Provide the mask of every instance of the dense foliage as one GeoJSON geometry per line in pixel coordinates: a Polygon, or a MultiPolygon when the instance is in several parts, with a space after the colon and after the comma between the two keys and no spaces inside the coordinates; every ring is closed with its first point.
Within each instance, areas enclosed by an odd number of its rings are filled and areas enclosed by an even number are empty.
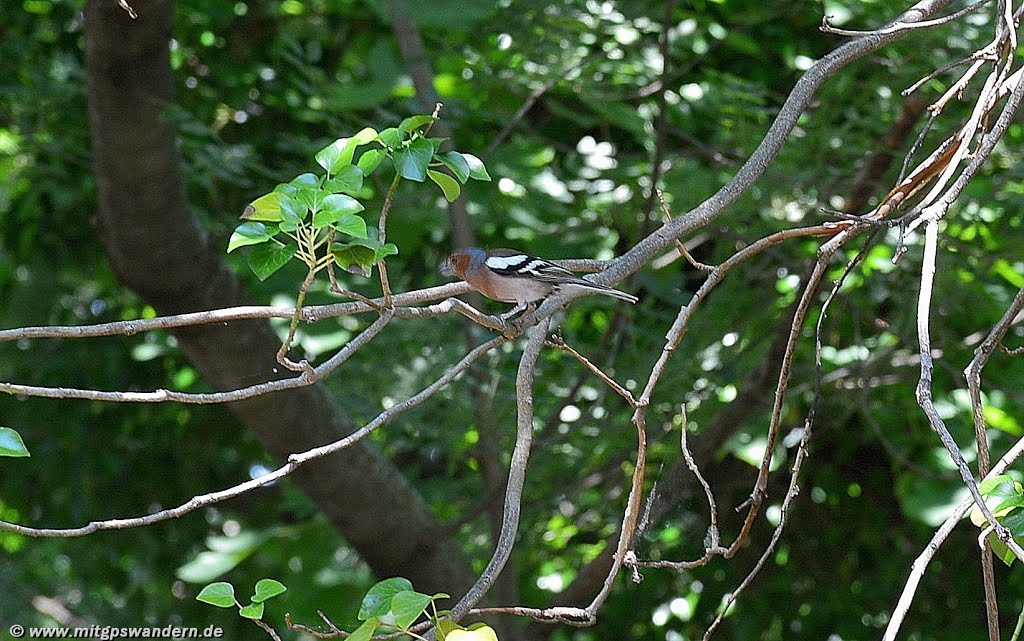
{"type": "MultiPolygon", "coordinates": [[[[483,158],[493,182],[468,181],[461,194],[480,245],[517,247],[542,256],[612,258],[657,227],[663,214],[648,193],[657,162],[668,206],[679,217],[717,189],[754,149],[801,71],[842,41],[817,29],[824,13],[846,28],[871,28],[892,17],[883,2],[767,3],[750,0],[668,3],[567,0],[557,3],[420,0],[406,8],[420,27],[454,148],[483,158]],[[669,57],[659,52],[668,13],[669,57]],[[527,100],[536,100],[520,120],[513,117],[527,100]]],[[[830,309],[823,338],[823,393],[798,499],[777,553],[726,619],[721,639],[873,639],[891,611],[913,559],[965,489],[913,397],[918,375],[914,307],[921,254],[916,237],[894,265],[895,229],[876,239],[830,309]]],[[[427,110],[416,98],[382,1],[180,2],[171,47],[178,97],[165,114],[178,128],[190,206],[224,249],[247,203],[310,169],[313,153],[368,126],[383,130],[427,110]]],[[[223,579],[242,586],[273,576],[289,589],[267,605],[267,619],[281,629],[283,613],[315,626],[317,608],[351,629],[372,575],[301,493],[288,480],[176,521],[77,539],[32,539],[0,532],[0,624],[222,625],[230,638],[256,638],[259,630],[194,600],[203,584],[223,579]]],[[[0,326],[71,325],[153,316],[153,310],[115,282],[90,223],[96,199],[88,134],[80,0],[27,1],[0,6],[0,326]]],[[[0,423],[20,432],[32,458],[0,459],[0,519],[41,527],[69,527],[104,518],[142,514],[242,480],[274,465],[244,428],[224,408],[173,404],[139,405],[2,397],[0,423]]],[[[538,367],[536,436],[512,576],[520,603],[543,607],[591,561],[619,525],[636,443],[628,406],[562,352],[549,350],[538,367]]],[[[988,8],[962,21],[920,32],[849,67],[828,83],[768,174],[691,251],[701,262],[718,263],[746,244],[797,221],[819,222],[822,208],[838,208],[906,102],[899,92],[930,71],[978,49],[993,16],[988,8]]],[[[1020,146],[1024,130],[1018,123],[944,223],[935,301],[936,402],[962,446],[974,439],[962,368],[1024,281],[1020,146]]],[[[653,401],[649,476],[679,457],[680,403],[694,435],[736,400],[746,374],[757,368],[818,242],[787,242],[730,274],[696,317],[653,401]]],[[[497,433],[506,457],[514,428],[515,345],[509,345],[469,375],[374,435],[481,570],[493,546],[479,473],[481,432],[497,433]],[[478,425],[474,405],[486,397],[493,423],[478,425]]],[[[770,508],[739,555],[693,571],[645,570],[639,585],[621,577],[595,628],[554,630],[553,639],[697,639],[766,546],[786,480],[780,473],[769,488],[770,508]]],[[[156,334],[83,341],[26,341],[0,344],[0,381],[126,390],[208,389],[170,336],[156,334]]],[[[609,300],[580,299],[564,314],[562,336],[633,389],[648,373],[673,317],[704,276],[679,259],[662,269],[645,268],[628,286],[643,296],[636,308],[620,309],[609,300]]],[[[397,322],[326,384],[359,422],[420,389],[460,357],[465,338],[459,318],[397,322]]],[[[985,633],[975,529],[963,526],[926,577],[907,628],[916,639],[977,639],[985,633]]],[[[405,182],[395,197],[386,239],[399,251],[386,262],[395,292],[440,284],[435,268],[452,246],[445,201],[436,186],[405,182]]],[[[703,469],[722,508],[723,532],[734,532],[762,450],[771,392],[703,469]]],[[[998,353],[984,376],[994,452],[1023,435],[1022,361],[998,353]]],[[[699,557],[707,524],[703,495],[698,485],[637,544],[651,558],[699,557]]],[[[797,352],[782,434],[801,426],[814,389],[813,317],[797,352]]],[[[306,270],[292,263],[262,281],[253,277],[242,250],[229,255],[257,301],[286,305],[292,303],[306,270]]],[[[312,358],[328,356],[366,323],[347,317],[299,331],[299,344],[312,358]]],[[[1022,605],[1020,566],[997,568],[1004,631],[1010,629],[1022,605]]],[[[378,171],[359,188],[367,212],[380,211],[391,177],[378,171]]],[[[925,141],[942,140],[970,105],[950,105],[925,141]]],[[[343,286],[367,295],[380,293],[375,280],[341,272],[343,286]]],[[[891,187],[912,135],[873,194],[877,199],[891,187]]],[[[325,281],[314,283],[306,302],[337,301],[325,281]]],[[[931,100],[949,85],[941,74],[920,91],[931,100]]],[[[792,456],[796,438],[780,443],[780,462],[792,456]]]]}

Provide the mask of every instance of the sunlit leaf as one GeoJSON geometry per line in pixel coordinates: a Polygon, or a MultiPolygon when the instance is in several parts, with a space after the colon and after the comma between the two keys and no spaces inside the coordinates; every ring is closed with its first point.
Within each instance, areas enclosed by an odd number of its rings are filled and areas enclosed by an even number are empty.
{"type": "Polygon", "coordinates": [[[240,247],[263,243],[268,241],[272,238],[272,234],[269,228],[261,222],[246,222],[237,226],[229,240],[227,251],[229,253],[240,247]]]}
{"type": "Polygon", "coordinates": [[[239,615],[243,617],[256,620],[261,619],[264,613],[264,609],[265,607],[263,602],[259,602],[257,603],[252,603],[240,608],[239,615]]]}
{"type": "Polygon", "coordinates": [[[469,166],[470,170],[470,177],[477,180],[486,181],[490,181],[491,179],[482,161],[474,155],[466,153],[461,154],[469,166]]]}
{"type": "Polygon", "coordinates": [[[391,604],[391,610],[394,615],[396,626],[402,629],[406,629],[414,623],[423,613],[432,600],[430,596],[410,590],[400,592],[394,595],[391,604]]]}
{"type": "Polygon", "coordinates": [[[225,608],[230,608],[236,605],[233,586],[229,583],[225,582],[216,582],[205,586],[196,597],[196,600],[218,607],[225,608]]]}
{"type": "Polygon", "coordinates": [[[357,618],[364,621],[371,617],[381,617],[391,612],[391,602],[395,595],[400,592],[413,590],[410,580],[400,577],[393,577],[379,582],[370,588],[364,597],[357,618]]]}
{"type": "Polygon", "coordinates": [[[456,200],[461,193],[461,188],[458,181],[454,178],[446,174],[432,170],[428,170],[427,174],[430,179],[440,187],[447,201],[452,202],[456,200]]]}
{"type": "Polygon", "coordinates": [[[278,222],[281,220],[281,214],[280,205],[281,201],[285,196],[284,192],[274,191],[258,198],[247,205],[242,215],[242,219],[255,221],[278,222]]]}
{"type": "Polygon", "coordinates": [[[0,427],[0,456],[9,457],[28,457],[30,455],[20,435],[16,430],[6,427],[0,427]]]}
{"type": "MultiPolygon", "coordinates": [[[[344,194],[331,194],[326,197],[321,204],[320,211],[313,216],[313,227],[318,229],[338,222],[343,218],[364,210],[364,206],[356,199],[344,194]]],[[[362,224],[363,234],[365,236],[365,223],[362,224]]]]}
{"type": "Polygon", "coordinates": [[[279,595],[287,591],[287,587],[281,583],[273,579],[266,578],[258,581],[255,587],[255,593],[250,600],[255,603],[262,602],[279,595]]]}
{"type": "Polygon", "coordinates": [[[446,637],[446,641],[498,641],[497,635],[493,629],[486,625],[470,630],[454,630],[448,633],[446,637]]]}
{"type": "Polygon", "coordinates": [[[427,115],[416,115],[404,119],[399,125],[398,129],[403,132],[410,133],[436,120],[433,116],[427,115]]]}
{"type": "Polygon", "coordinates": [[[346,641],[369,641],[379,625],[379,620],[375,617],[371,617],[366,620],[347,637],[346,641]]]}
{"type": "Polygon", "coordinates": [[[363,153],[359,159],[357,165],[364,175],[370,175],[381,163],[387,155],[387,152],[381,149],[372,149],[363,153]]]}

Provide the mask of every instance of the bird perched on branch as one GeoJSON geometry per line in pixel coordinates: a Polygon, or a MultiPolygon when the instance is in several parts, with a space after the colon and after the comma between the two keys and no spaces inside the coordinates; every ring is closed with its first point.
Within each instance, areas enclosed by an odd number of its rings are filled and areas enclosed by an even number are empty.
{"type": "Polygon", "coordinates": [[[549,261],[510,249],[497,249],[487,250],[475,247],[456,250],[440,265],[439,272],[444,276],[456,276],[464,280],[474,289],[489,298],[503,302],[518,303],[515,308],[501,315],[503,320],[523,310],[530,308],[532,304],[556,291],[580,291],[611,296],[634,304],[638,299],[631,294],[579,278],[572,272],[549,261]]]}

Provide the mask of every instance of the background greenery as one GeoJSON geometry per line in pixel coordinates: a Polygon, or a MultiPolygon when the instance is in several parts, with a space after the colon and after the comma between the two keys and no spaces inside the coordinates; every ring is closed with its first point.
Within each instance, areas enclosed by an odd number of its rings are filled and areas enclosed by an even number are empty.
{"type": "MultiPolygon", "coordinates": [[[[418,0],[409,9],[420,28],[456,148],[483,157],[494,182],[468,184],[463,194],[480,244],[517,247],[548,257],[613,257],[654,228],[643,216],[656,144],[663,3],[566,0],[558,3],[418,0]],[[532,92],[542,95],[494,149],[491,144],[532,92]]],[[[721,639],[875,639],[929,533],[963,489],[913,397],[918,375],[913,312],[920,252],[917,243],[893,266],[894,235],[872,248],[831,309],[823,355],[826,386],[799,498],[779,550],[727,619],[721,639]]],[[[178,101],[165,115],[178,126],[190,206],[224,247],[246,202],[310,167],[314,151],[367,125],[382,129],[420,111],[384,7],[377,0],[178,3],[172,46],[178,101]]],[[[373,577],[301,493],[287,481],[180,520],[77,539],[34,540],[0,532],[0,623],[93,625],[221,625],[232,638],[259,638],[252,625],[193,600],[202,584],[220,578],[244,587],[270,575],[291,588],[268,606],[267,619],[283,630],[282,613],[313,624],[320,608],[340,624],[350,624],[373,577]]],[[[151,316],[154,311],[116,283],[90,222],[96,199],[88,139],[81,2],[26,0],[0,6],[0,326],[79,324],[151,316]]],[[[29,525],[64,527],[176,505],[199,493],[231,485],[273,464],[243,427],[221,407],[123,404],[0,398],[0,422],[20,431],[33,457],[2,462],[0,518],[29,525]]],[[[682,215],[725,182],[755,146],[801,71],[841,41],[817,30],[824,13],[846,28],[870,28],[891,17],[891,2],[686,2],[672,9],[663,187],[675,215],[682,215]]],[[[589,377],[573,395],[579,367],[564,354],[547,351],[538,372],[537,434],[514,570],[522,604],[543,605],[597,553],[619,523],[635,443],[627,406],[589,377]]],[[[991,9],[946,27],[923,31],[849,67],[829,82],[766,177],[707,232],[694,254],[717,263],[745,244],[837,204],[904,104],[898,92],[940,65],[965,57],[989,39],[991,9]]],[[[1020,146],[1024,131],[1018,123],[945,224],[935,300],[936,401],[961,444],[971,442],[970,407],[960,371],[1024,280],[1020,146]]],[[[650,471],[678,456],[679,402],[696,433],[735,398],[740,379],[761,362],[773,327],[818,245],[792,241],[732,273],[696,318],[653,402],[650,471]]],[[[482,511],[471,385],[494,389],[493,413],[507,453],[513,433],[515,348],[487,359],[476,377],[455,385],[373,436],[444,520],[459,524],[450,533],[482,569],[492,546],[482,511]]],[[[738,557],[689,572],[647,570],[640,585],[621,578],[595,629],[555,629],[552,639],[696,639],[763,549],[771,530],[770,510],[738,557]]],[[[3,344],[0,381],[120,390],[207,389],[169,336],[159,333],[129,338],[3,344]]],[[[565,315],[563,335],[584,354],[615,355],[611,370],[630,386],[645,379],[673,316],[702,280],[700,273],[679,260],[662,270],[646,269],[629,285],[645,298],[623,318],[609,300],[581,300],[565,315]]],[[[358,421],[432,381],[463,349],[459,321],[398,321],[327,383],[358,421]]],[[[976,639],[985,630],[974,531],[963,526],[926,576],[906,629],[914,639],[976,639]]],[[[396,200],[388,237],[401,251],[387,263],[396,291],[439,284],[436,266],[451,247],[448,219],[436,189],[405,183],[396,200]]],[[[739,525],[732,511],[749,493],[767,409],[743,423],[704,471],[717,492],[727,534],[739,525]]],[[[655,558],[699,557],[706,525],[703,496],[696,490],[649,530],[638,551],[655,558]]],[[[995,451],[1021,435],[1022,362],[998,354],[984,375],[995,451]]],[[[813,391],[813,343],[808,333],[797,356],[783,434],[800,425],[813,391]]],[[[261,284],[234,253],[231,257],[256,300],[287,305],[305,273],[295,264],[261,284]]],[[[344,318],[305,331],[301,344],[312,355],[328,355],[363,325],[344,318]]],[[[997,567],[1004,631],[1022,607],[1020,568],[997,567]]],[[[967,108],[954,103],[936,125],[930,140],[946,137],[967,108]]],[[[373,282],[350,275],[344,284],[369,296],[373,282]]],[[[922,90],[933,100],[949,83],[942,75],[922,90]]],[[[768,501],[780,502],[785,478],[778,474],[768,501]]],[[[309,301],[334,300],[320,282],[309,301]]],[[[875,196],[885,194],[898,169],[898,161],[875,196]]]]}

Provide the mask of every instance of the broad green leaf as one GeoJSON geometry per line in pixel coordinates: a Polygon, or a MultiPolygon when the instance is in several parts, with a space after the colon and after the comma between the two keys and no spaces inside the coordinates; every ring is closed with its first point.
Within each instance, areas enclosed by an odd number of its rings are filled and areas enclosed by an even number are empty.
{"type": "Polygon", "coordinates": [[[982,495],[987,497],[987,495],[991,494],[996,487],[1003,483],[1008,482],[1013,483],[1014,481],[1012,477],[1004,474],[983,480],[979,485],[979,490],[982,495]]]}
{"type": "Polygon", "coordinates": [[[993,509],[993,513],[997,516],[1001,516],[1013,508],[1016,508],[1024,505],[1024,495],[1018,493],[1018,494],[1013,495],[1006,498],[993,509]]]}
{"type": "Polygon", "coordinates": [[[246,222],[237,226],[229,240],[227,251],[229,253],[240,247],[268,242],[273,236],[267,226],[259,222],[246,222]]]}
{"type": "Polygon", "coordinates": [[[488,626],[485,625],[472,630],[453,630],[447,634],[444,641],[498,641],[497,636],[494,630],[488,626]]]}
{"type": "Polygon", "coordinates": [[[404,119],[399,125],[398,129],[403,132],[410,133],[436,120],[433,116],[427,115],[416,115],[404,119]]]}
{"type": "Polygon", "coordinates": [[[318,152],[315,157],[318,164],[331,174],[336,174],[347,166],[351,165],[354,153],[357,147],[368,143],[377,138],[377,132],[371,128],[365,128],[354,136],[347,138],[340,138],[318,152]]]}
{"type": "Polygon", "coordinates": [[[263,602],[256,603],[252,603],[240,608],[239,612],[240,616],[247,618],[256,620],[261,619],[264,613],[264,609],[265,607],[263,602]]]}
{"type": "MultiPolygon", "coordinates": [[[[319,212],[314,215],[313,220],[313,227],[317,229],[336,223],[344,217],[354,214],[365,209],[363,205],[357,200],[345,194],[330,194],[325,198],[321,204],[319,212]]],[[[365,223],[363,223],[363,230],[365,236],[365,223]]]]}
{"type": "Polygon", "coordinates": [[[273,579],[266,578],[258,581],[255,587],[255,593],[251,599],[252,602],[257,603],[263,602],[269,599],[279,595],[287,591],[287,587],[281,583],[273,579]]]}
{"type": "Polygon", "coordinates": [[[274,187],[273,193],[281,193],[287,195],[291,195],[295,193],[297,189],[296,186],[289,183],[280,183],[274,187]]]}
{"type": "Polygon", "coordinates": [[[396,149],[401,145],[403,138],[402,132],[397,128],[392,127],[384,130],[379,133],[377,139],[386,146],[391,149],[396,149]]]}
{"type": "Polygon", "coordinates": [[[482,161],[472,154],[462,153],[462,155],[470,167],[470,177],[477,180],[486,181],[490,181],[491,179],[482,161]]]}
{"type": "Polygon", "coordinates": [[[448,151],[437,155],[438,159],[447,166],[461,183],[465,184],[470,176],[470,165],[459,151],[448,151]]]}
{"type": "Polygon", "coordinates": [[[230,608],[235,606],[234,589],[230,583],[224,582],[216,582],[208,585],[203,588],[197,596],[196,600],[218,607],[225,608],[230,608]]]}
{"type": "Polygon", "coordinates": [[[392,243],[386,243],[376,249],[373,262],[375,264],[385,257],[398,254],[399,252],[397,246],[392,243]]]}
{"type": "Polygon", "coordinates": [[[433,147],[430,142],[422,138],[418,138],[410,143],[409,146],[400,148],[394,152],[393,161],[396,172],[402,177],[417,182],[423,182],[426,177],[426,172],[434,153],[433,147]]]}
{"type": "Polygon", "coordinates": [[[362,170],[364,176],[369,175],[378,167],[387,155],[387,152],[381,149],[372,149],[363,153],[356,165],[362,170]]]}
{"type": "MultiPolygon", "coordinates": [[[[291,198],[301,205],[308,212],[316,212],[320,210],[322,201],[330,193],[318,186],[316,187],[307,187],[299,188],[291,198]]],[[[302,214],[304,219],[306,214],[302,214]]]]}
{"type": "Polygon", "coordinates": [[[288,232],[294,231],[300,227],[308,212],[306,205],[297,200],[296,195],[285,197],[281,202],[281,206],[282,220],[280,224],[280,230],[288,232]]]}
{"type": "Polygon", "coordinates": [[[440,187],[447,201],[452,202],[458,198],[461,192],[461,188],[458,181],[454,178],[446,174],[432,170],[428,170],[427,174],[430,179],[440,187]]]}
{"type": "Polygon", "coordinates": [[[434,154],[437,154],[440,148],[444,143],[446,139],[438,137],[431,137],[426,139],[431,145],[433,149],[434,154]]]}
{"type": "Polygon", "coordinates": [[[429,595],[423,594],[410,590],[400,592],[394,595],[391,604],[391,610],[394,614],[396,626],[400,629],[406,629],[414,623],[423,613],[432,600],[429,595]]]}
{"type": "Polygon", "coordinates": [[[247,220],[273,222],[279,222],[281,219],[280,202],[285,196],[284,192],[274,191],[258,198],[246,206],[241,218],[247,220]]]}
{"type": "Polygon", "coordinates": [[[1012,550],[1010,550],[1007,544],[998,539],[994,534],[991,534],[988,539],[992,547],[993,554],[1002,561],[1007,567],[1012,566],[1016,556],[1012,550]]]}
{"type": "Polygon", "coordinates": [[[262,245],[254,249],[249,256],[248,263],[255,275],[262,281],[266,279],[286,264],[297,251],[297,245],[290,243],[284,246],[273,244],[262,245]]]}
{"type": "Polygon", "coordinates": [[[357,239],[365,239],[367,236],[367,227],[365,222],[360,216],[353,214],[342,216],[333,227],[338,231],[349,235],[357,239]]]}
{"type": "Polygon", "coordinates": [[[410,580],[400,577],[393,577],[379,582],[370,588],[363,599],[357,616],[359,620],[365,621],[371,617],[380,617],[391,612],[391,602],[396,593],[413,590],[410,580]]]}
{"type": "Polygon", "coordinates": [[[1015,539],[1019,539],[1024,538],[1024,509],[1017,509],[1011,510],[1002,520],[1003,525],[1009,530],[1015,539]]]}
{"type": "Polygon", "coordinates": [[[20,435],[16,430],[6,427],[0,427],[0,456],[11,457],[29,457],[30,455],[20,435]]]}
{"type": "Polygon", "coordinates": [[[346,641],[369,641],[379,625],[379,620],[375,617],[371,617],[366,620],[348,636],[346,641]]]}
{"type": "Polygon", "coordinates": [[[319,178],[314,174],[308,172],[299,175],[292,179],[289,184],[295,187],[320,188],[320,183],[319,178]]]}
{"type": "Polygon", "coordinates": [[[364,172],[360,167],[354,165],[350,165],[343,168],[335,175],[324,183],[324,189],[329,193],[347,193],[351,194],[357,192],[361,189],[363,184],[364,172]]]}

